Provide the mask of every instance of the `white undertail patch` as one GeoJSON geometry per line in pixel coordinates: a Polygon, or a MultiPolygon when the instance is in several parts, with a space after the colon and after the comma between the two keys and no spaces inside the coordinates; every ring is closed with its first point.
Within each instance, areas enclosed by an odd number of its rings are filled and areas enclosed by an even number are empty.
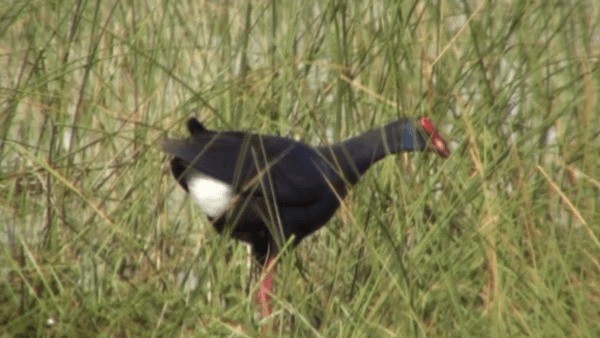
{"type": "Polygon", "coordinates": [[[225,213],[227,209],[231,206],[233,195],[232,187],[228,184],[195,170],[191,170],[186,176],[189,192],[196,204],[201,207],[208,216],[214,219],[218,218],[225,213]]]}

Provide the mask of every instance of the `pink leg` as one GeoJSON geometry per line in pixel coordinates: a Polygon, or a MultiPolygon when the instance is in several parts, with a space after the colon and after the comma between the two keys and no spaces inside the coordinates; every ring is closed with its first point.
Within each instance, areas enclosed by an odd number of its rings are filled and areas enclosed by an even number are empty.
{"type": "Polygon", "coordinates": [[[273,290],[273,280],[275,269],[275,256],[269,256],[266,263],[265,267],[263,269],[263,276],[261,276],[261,280],[259,288],[257,295],[257,299],[261,307],[262,313],[263,318],[270,316],[271,312],[271,303],[270,305],[271,294],[273,290]]]}

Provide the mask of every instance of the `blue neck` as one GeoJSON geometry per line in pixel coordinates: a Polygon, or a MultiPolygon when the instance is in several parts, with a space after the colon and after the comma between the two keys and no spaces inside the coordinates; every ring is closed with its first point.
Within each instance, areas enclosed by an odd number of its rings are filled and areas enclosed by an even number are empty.
{"type": "Polygon", "coordinates": [[[415,129],[419,128],[411,121],[407,119],[401,119],[396,121],[389,123],[379,128],[371,130],[357,136],[332,145],[319,147],[318,150],[329,164],[331,170],[327,176],[331,181],[336,183],[340,178],[348,183],[353,184],[369,169],[371,165],[382,159],[388,155],[406,152],[423,150],[426,146],[426,142],[422,135],[415,129]]]}

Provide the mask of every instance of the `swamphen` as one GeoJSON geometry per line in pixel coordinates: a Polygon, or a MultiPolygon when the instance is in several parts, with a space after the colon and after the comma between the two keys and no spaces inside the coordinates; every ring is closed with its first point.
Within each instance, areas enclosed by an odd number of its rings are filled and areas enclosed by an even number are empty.
{"type": "Polygon", "coordinates": [[[235,131],[214,131],[206,129],[197,119],[191,118],[186,122],[190,137],[183,139],[165,139],[162,143],[163,150],[172,156],[171,165],[172,172],[177,181],[204,211],[217,231],[250,244],[257,260],[263,265],[264,273],[257,295],[264,317],[270,314],[270,297],[274,267],[274,259],[279,249],[289,240],[295,245],[322,226],[331,218],[352,185],[376,162],[390,154],[431,149],[444,158],[450,154],[447,145],[428,118],[422,117],[417,120],[403,118],[335,144],[317,147],[312,147],[289,138],[235,131]]]}

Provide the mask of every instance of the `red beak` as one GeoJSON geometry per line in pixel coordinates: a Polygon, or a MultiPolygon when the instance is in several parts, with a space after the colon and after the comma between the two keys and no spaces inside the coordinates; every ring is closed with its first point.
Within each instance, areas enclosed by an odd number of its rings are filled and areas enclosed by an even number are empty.
{"type": "Polygon", "coordinates": [[[429,143],[432,149],[441,157],[446,158],[450,155],[450,151],[445,141],[439,133],[429,118],[425,117],[420,117],[418,120],[421,127],[429,139],[429,143]]]}

